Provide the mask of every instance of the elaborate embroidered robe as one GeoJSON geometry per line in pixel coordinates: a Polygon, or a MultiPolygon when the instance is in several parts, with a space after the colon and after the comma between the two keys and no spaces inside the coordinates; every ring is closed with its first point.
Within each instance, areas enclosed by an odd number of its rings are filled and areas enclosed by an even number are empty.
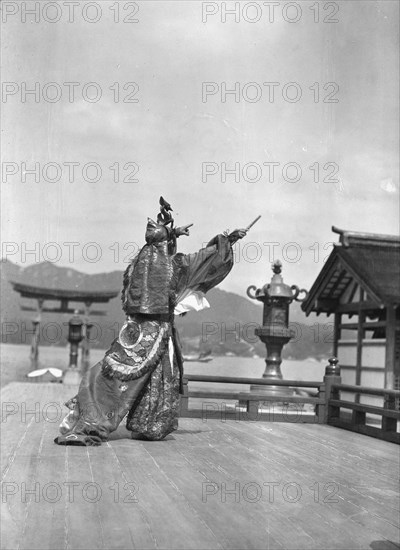
{"type": "Polygon", "coordinates": [[[126,426],[135,438],[154,440],[162,439],[178,427],[179,399],[183,370],[179,339],[174,323],[174,310],[185,311],[185,300],[192,298],[195,292],[197,301],[201,301],[205,293],[223,280],[232,268],[233,256],[231,245],[227,235],[218,235],[196,254],[174,254],[175,243],[170,237],[168,228],[149,220],[146,235],[146,244],[125,271],[122,295],[123,308],[127,316],[127,322],[101,361],[92,367],[83,378],[77,395],[65,404],[71,409],[60,426],[61,435],[55,439],[55,443],[63,445],[100,445],[127,415],[126,426]]]}

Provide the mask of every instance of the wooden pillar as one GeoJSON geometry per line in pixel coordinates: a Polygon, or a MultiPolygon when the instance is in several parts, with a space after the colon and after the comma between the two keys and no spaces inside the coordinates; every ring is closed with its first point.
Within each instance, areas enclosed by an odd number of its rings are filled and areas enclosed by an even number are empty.
{"type": "Polygon", "coordinates": [[[32,321],[33,325],[33,332],[32,337],[30,354],[31,368],[32,370],[36,370],[38,365],[39,347],[40,325],[40,318],[38,317],[32,321]]]}
{"type": "Polygon", "coordinates": [[[385,388],[390,389],[394,389],[395,365],[395,352],[396,330],[396,308],[389,306],[386,309],[386,338],[385,361],[385,388]]]}
{"type": "Polygon", "coordinates": [[[341,330],[340,326],[341,322],[342,314],[336,312],[334,316],[334,334],[333,351],[333,355],[334,357],[338,357],[338,343],[340,339],[341,335],[341,330]]]}
{"type": "MultiPolygon", "coordinates": [[[[362,347],[363,343],[364,331],[363,325],[365,318],[365,312],[361,308],[362,303],[364,299],[364,291],[360,287],[360,299],[358,313],[357,343],[356,368],[356,372],[355,385],[361,385],[362,358],[362,347]]],[[[355,398],[355,402],[360,403],[360,394],[356,394],[355,398]]]]}
{"type": "Polygon", "coordinates": [[[31,367],[32,370],[36,370],[38,366],[39,360],[39,350],[40,330],[41,316],[43,307],[44,299],[38,299],[37,301],[38,313],[37,317],[32,321],[33,325],[33,330],[30,353],[31,367]]]}

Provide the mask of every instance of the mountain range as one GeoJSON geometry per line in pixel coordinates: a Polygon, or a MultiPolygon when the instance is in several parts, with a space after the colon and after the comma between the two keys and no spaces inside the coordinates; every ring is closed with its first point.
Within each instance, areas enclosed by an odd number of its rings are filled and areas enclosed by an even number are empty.
{"type": "MultiPolygon", "coordinates": [[[[184,353],[210,352],[216,355],[234,354],[244,356],[265,356],[265,346],[254,334],[254,329],[262,323],[262,305],[243,296],[215,288],[206,295],[212,308],[197,312],[191,312],[176,321],[181,338],[184,353]]],[[[0,260],[1,282],[1,322],[3,343],[18,343],[29,344],[31,338],[32,320],[37,316],[35,300],[23,298],[12,289],[11,281],[23,283],[44,288],[70,290],[96,290],[119,291],[122,286],[122,271],[116,271],[89,275],[68,267],[62,267],[50,262],[44,262],[22,267],[7,260],[0,260]]],[[[315,330],[324,323],[326,329],[326,320],[320,317],[317,325],[316,316],[305,317],[298,302],[293,302],[290,307],[290,323],[297,336],[284,347],[283,356],[301,360],[308,357],[322,358],[330,354],[332,346],[327,336],[328,331],[315,330]]],[[[106,304],[94,304],[89,318],[93,324],[91,335],[92,347],[107,348],[118,333],[124,321],[119,294],[106,304]]],[[[44,312],[42,315],[40,345],[67,345],[68,322],[72,314],[44,312]]],[[[82,304],[70,303],[70,307],[80,309],[83,315],[82,304]]],[[[56,302],[46,301],[46,307],[59,306],[56,302]]]]}

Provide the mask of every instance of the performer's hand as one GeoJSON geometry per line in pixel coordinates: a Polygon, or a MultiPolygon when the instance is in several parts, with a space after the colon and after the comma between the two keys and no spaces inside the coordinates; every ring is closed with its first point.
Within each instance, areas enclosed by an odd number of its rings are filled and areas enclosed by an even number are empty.
{"type": "Polygon", "coordinates": [[[236,229],[231,233],[228,235],[229,240],[232,244],[243,238],[247,233],[246,229],[236,229]]]}
{"type": "Polygon", "coordinates": [[[182,236],[182,235],[189,236],[189,228],[194,224],[190,224],[180,227],[176,227],[175,229],[175,233],[177,237],[182,236]]]}

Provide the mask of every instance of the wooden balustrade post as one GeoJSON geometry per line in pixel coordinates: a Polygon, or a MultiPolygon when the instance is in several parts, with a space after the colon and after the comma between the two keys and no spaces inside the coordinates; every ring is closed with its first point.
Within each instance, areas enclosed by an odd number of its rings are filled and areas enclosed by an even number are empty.
{"type": "Polygon", "coordinates": [[[316,409],[317,423],[321,424],[325,423],[326,417],[326,411],[327,407],[326,403],[327,403],[325,382],[322,382],[318,389],[318,398],[320,398],[322,402],[318,404],[317,403],[316,409]]]}
{"type": "Polygon", "coordinates": [[[333,407],[329,405],[329,399],[339,399],[339,390],[333,390],[332,387],[335,384],[341,384],[340,367],[338,363],[338,359],[336,357],[328,358],[329,365],[326,366],[324,379],[325,393],[325,405],[323,409],[323,422],[319,419],[319,423],[324,423],[327,424],[331,418],[338,418],[340,414],[340,410],[337,406],[333,407]]]}
{"type": "Polygon", "coordinates": [[[353,410],[352,413],[351,423],[355,426],[360,426],[365,425],[366,421],[366,412],[363,411],[353,410]]]}
{"type": "Polygon", "coordinates": [[[188,379],[184,376],[182,381],[183,387],[183,394],[180,395],[180,417],[184,417],[188,415],[188,398],[189,400],[188,393],[188,379]]]}
{"type": "MultiPolygon", "coordinates": [[[[397,432],[397,419],[388,417],[382,416],[382,422],[381,426],[383,431],[388,432],[397,432]]],[[[387,393],[384,397],[384,410],[396,410],[396,400],[394,395],[387,395],[387,393]]]]}
{"type": "Polygon", "coordinates": [[[249,400],[248,399],[246,408],[247,412],[249,418],[250,416],[250,420],[257,420],[259,412],[260,402],[261,401],[255,400],[249,400]]]}

